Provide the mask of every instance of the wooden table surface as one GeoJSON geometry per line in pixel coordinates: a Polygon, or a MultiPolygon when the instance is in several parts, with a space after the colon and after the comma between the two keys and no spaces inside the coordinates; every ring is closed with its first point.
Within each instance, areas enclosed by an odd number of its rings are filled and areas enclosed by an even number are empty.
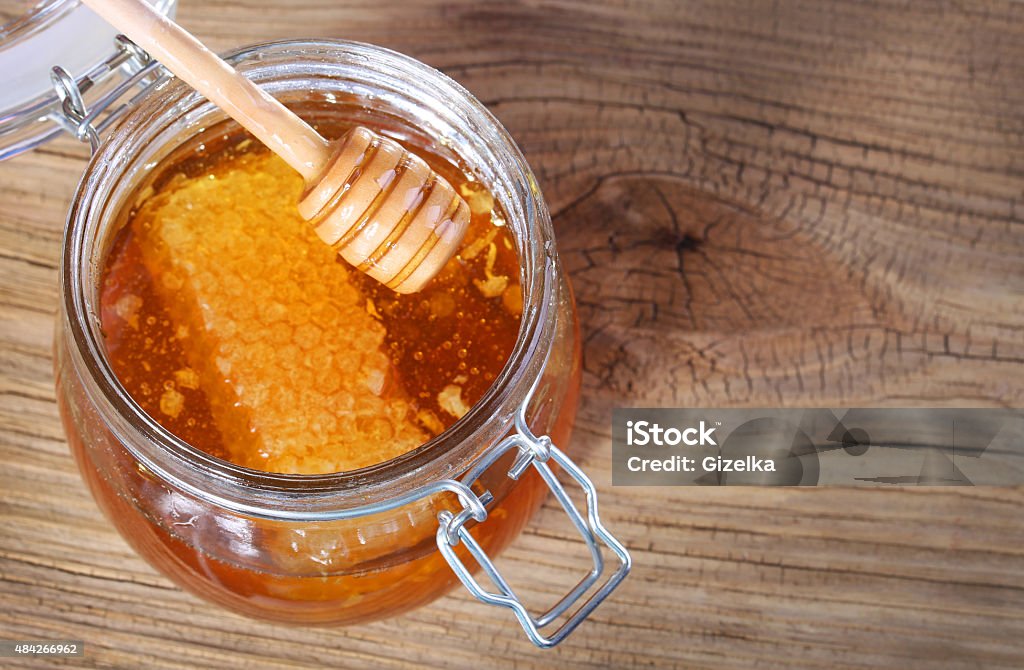
{"type": "MultiPolygon", "coordinates": [[[[72,638],[86,641],[88,657],[66,661],[67,666],[108,668],[347,667],[1024,668],[1024,495],[1020,489],[769,489],[613,488],[610,483],[610,412],[616,406],[1024,405],[1024,5],[1011,2],[733,2],[523,0],[518,2],[182,0],[181,22],[218,50],[275,37],[345,37],[382,44],[416,56],[457,78],[491,108],[520,143],[540,180],[555,219],[560,250],[577,289],[586,346],[583,399],[572,448],[600,488],[604,520],[634,552],[635,572],[563,647],[542,653],[531,647],[509,614],[478,603],[462,590],[398,619],[347,629],[301,629],[252,622],[206,605],[179,590],[135,556],[101,516],[75,471],[58,421],[50,366],[62,223],[85,156],[82,147],[65,139],[0,167],[0,638],[72,638]]],[[[563,557],[581,549],[550,502],[500,563],[533,603],[549,602],[573,577],[563,557]]]]}

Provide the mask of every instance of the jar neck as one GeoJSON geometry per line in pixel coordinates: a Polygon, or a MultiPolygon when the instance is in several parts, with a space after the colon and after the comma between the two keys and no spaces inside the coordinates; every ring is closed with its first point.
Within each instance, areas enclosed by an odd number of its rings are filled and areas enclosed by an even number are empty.
{"type": "Polygon", "coordinates": [[[346,41],[286,41],[250,46],[228,56],[229,62],[285,102],[298,103],[304,99],[335,100],[337,95],[354,96],[365,105],[414,127],[440,149],[457,147],[459,164],[489,189],[505,212],[517,243],[524,305],[516,344],[503,370],[481,400],[457,423],[416,450],[384,463],[354,471],[323,475],[288,475],[256,471],[216,459],[177,438],[144,413],[117,380],[106,357],[98,320],[98,293],[104,257],[137,185],[171,150],[225,118],[222,113],[178,81],[162,76],[123,117],[92,159],[74,197],[66,232],[62,270],[63,314],[70,337],[70,359],[90,399],[111,431],[146,468],[174,487],[222,507],[253,516],[302,520],[326,519],[376,511],[379,506],[439,480],[459,477],[487,447],[508,433],[517,411],[528,401],[552,347],[557,309],[559,272],[550,218],[529,166],[503,127],[471,94],[449,78],[416,60],[382,48],[346,41]]]}

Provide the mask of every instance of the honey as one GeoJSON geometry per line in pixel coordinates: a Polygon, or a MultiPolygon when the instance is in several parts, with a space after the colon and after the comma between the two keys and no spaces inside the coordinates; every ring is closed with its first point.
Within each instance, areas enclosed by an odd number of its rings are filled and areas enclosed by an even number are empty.
{"type": "Polygon", "coordinates": [[[341,472],[378,464],[413,450],[460,419],[496,380],[514,346],[523,307],[515,243],[491,194],[450,161],[419,146],[409,146],[458,189],[472,209],[471,223],[461,250],[423,291],[405,296],[394,292],[338,259],[337,251],[324,244],[295,210],[304,182],[281,160],[239,132],[183,148],[142,186],[108,255],[100,293],[101,321],[109,360],[122,385],[145,412],[183,440],[219,458],[263,471],[306,474],[341,472]]]}

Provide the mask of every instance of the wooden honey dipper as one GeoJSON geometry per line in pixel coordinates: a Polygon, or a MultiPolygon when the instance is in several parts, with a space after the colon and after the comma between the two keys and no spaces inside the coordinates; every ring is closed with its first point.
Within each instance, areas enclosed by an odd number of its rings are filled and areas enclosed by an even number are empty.
{"type": "Polygon", "coordinates": [[[415,293],[435,276],[456,251],[468,226],[470,209],[449,183],[419,158],[393,141],[362,127],[355,127],[334,143],[329,141],[273,97],[244,77],[172,20],[160,14],[144,0],[82,0],[90,8],[148,52],[166,68],[210,100],[302,175],[306,187],[298,205],[299,213],[313,225],[318,236],[355,267],[400,293],[415,293]]]}

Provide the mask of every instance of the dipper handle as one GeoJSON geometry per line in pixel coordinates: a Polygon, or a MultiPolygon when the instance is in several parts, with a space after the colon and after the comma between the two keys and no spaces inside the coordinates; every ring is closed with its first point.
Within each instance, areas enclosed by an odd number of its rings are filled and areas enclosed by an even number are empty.
{"type": "Polygon", "coordinates": [[[189,33],[143,0],[82,0],[86,5],[126,35],[174,74],[202,94],[250,132],[303,176],[307,182],[317,178],[332,156],[330,144],[305,122],[274,98],[239,73],[189,33]]]}
{"type": "Polygon", "coordinates": [[[432,279],[455,253],[469,224],[470,208],[451,186],[423,161],[394,142],[362,127],[354,129],[332,144],[272,96],[248,80],[172,20],[160,14],[144,0],[82,0],[85,4],[121,31],[173,73],[227,113],[304,177],[306,187],[298,210],[313,225],[319,237],[355,267],[400,293],[416,292],[432,279]]]}

